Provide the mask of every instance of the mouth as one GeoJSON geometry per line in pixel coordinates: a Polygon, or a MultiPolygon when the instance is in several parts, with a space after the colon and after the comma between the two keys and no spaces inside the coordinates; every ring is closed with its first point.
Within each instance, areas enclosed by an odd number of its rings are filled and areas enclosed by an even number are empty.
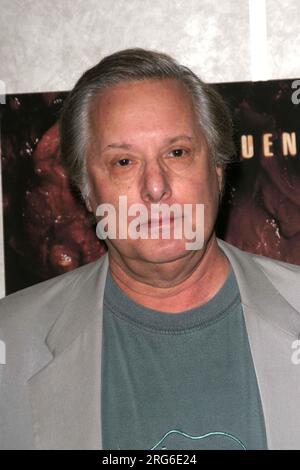
{"type": "Polygon", "coordinates": [[[171,214],[170,217],[164,217],[160,216],[159,218],[151,218],[144,222],[139,225],[141,226],[148,226],[148,228],[153,227],[160,227],[166,225],[170,225],[174,223],[174,215],[171,214]]]}

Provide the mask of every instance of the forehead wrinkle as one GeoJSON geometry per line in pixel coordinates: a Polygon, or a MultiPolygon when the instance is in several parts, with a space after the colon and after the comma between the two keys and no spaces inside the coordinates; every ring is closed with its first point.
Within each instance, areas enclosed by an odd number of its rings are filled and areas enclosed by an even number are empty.
{"type": "MultiPolygon", "coordinates": [[[[103,150],[103,151],[111,149],[125,149],[129,150],[135,147],[134,146],[134,145],[124,142],[125,143],[122,142],[118,143],[112,143],[106,146],[103,150]]],[[[191,136],[185,135],[179,135],[174,137],[165,139],[164,144],[172,144],[177,142],[181,140],[187,140],[192,143],[195,139],[191,136]]]]}

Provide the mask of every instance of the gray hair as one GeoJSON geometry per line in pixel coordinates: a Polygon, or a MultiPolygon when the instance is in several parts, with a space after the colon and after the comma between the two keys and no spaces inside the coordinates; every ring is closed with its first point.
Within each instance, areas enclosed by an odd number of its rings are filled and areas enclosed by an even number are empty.
{"type": "Polygon", "coordinates": [[[104,90],[121,82],[152,79],[175,79],[181,82],[191,94],[196,114],[207,141],[211,156],[215,164],[223,168],[232,161],[235,151],[233,140],[232,122],[226,105],[221,97],[211,85],[205,83],[188,68],[180,64],[171,57],[163,53],[139,48],[133,48],[120,51],[105,57],[97,64],[85,72],[77,82],[64,103],[59,123],[60,131],[60,147],[62,161],[68,172],[72,183],[79,188],[84,199],[88,197],[90,191],[86,167],[86,163],[89,133],[89,115],[92,102],[104,90]]]}

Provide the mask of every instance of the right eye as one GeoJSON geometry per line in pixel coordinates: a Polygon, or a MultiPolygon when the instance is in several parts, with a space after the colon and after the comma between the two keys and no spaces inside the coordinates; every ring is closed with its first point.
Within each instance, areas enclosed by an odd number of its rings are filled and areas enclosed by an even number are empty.
{"type": "Polygon", "coordinates": [[[120,167],[128,166],[130,162],[130,159],[126,158],[124,158],[117,160],[115,163],[116,166],[122,166],[120,167]]]}

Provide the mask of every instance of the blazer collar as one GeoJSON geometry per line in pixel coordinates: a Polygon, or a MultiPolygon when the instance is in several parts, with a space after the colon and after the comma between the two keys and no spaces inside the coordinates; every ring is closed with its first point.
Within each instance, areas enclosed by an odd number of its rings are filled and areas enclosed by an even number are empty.
{"type": "MultiPolygon", "coordinates": [[[[300,331],[300,317],[299,312],[288,299],[286,295],[283,297],[280,292],[280,283],[275,286],[272,281],[272,277],[268,274],[267,265],[270,264],[274,265],[271,259],[260,256],[256,257],[237,248],[219,239],[218,244],[228,258],[235,273],[239,287],[242,303],[246,308],[254,314],[258,314],[262,318],[293,337],[297,338],[300,331]],[[290,314],[286,314],[288,308],[290,314]]],[[[294,273],[291,274],[291,283],[294,283],[294,273]]],[[[288,271],[286,271],[284,276],[288,276],[288,271]]]]}

